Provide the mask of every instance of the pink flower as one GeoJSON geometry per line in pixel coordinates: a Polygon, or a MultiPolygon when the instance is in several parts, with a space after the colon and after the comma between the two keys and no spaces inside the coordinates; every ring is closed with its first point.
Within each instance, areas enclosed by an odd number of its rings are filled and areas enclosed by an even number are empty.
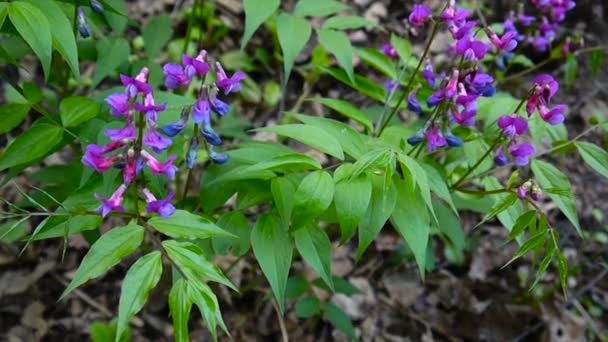
{"type": "Polygon", "coordinates": [[[123,183],[112,195],[109,199],[105,199],[100,197],[97,193],[94,194],[97,199],[103,204],[95,210],[99,213],[105,218],[109,213],[113,211],[123,212],[126,210],[122,206],[122,202],[124,198],[124,194],[127,190],[127,186],[123,183]]]}
{"type": "Polygon", "coordinates": [[[147,164],[151,171],[153,175],[163,174],[169,179],[174,179],[177,167],[172,164],[177,159],[176,155],[171,155],[164,163],[159,161],[146,151],[142,150],[141,154],[144,159],[145,163],[147,164]]]}
{"type": "Polygon", "coordinates": [[[143,192],[147,203],[146,209],[146,213],[150,214],[155,213],[159,214],[162,218],[166,219],[172,215],[173,215],[176,209],[170,202],[174,198],[174,193],[170,192],[166,198],[161,200],[157,200],[155,196],[147,189],[144,189],[143,192]]]}
{"type": "Polygon", "coordinates": [[[427,6],[420,4],[415,4],[412,12],[409,16],[409,22],[414,26],[418,27],[423,26],[428,19],[432,16],[432,12],[431,11],[427,6]]]}
{"type": "Polygon", "coordinates": [[[498,120],[498,125],[503,131],[504,136],[508,138],[513,138],[524,134],[528,131],[528,126],[527,121],[517,116],[517,114],[514,114],[510,116],[501,116],[498,120]]]}
{"type": "Polygon", "coordinates": [[[216,84],[218,88],[222,89],[225,95],[227,95],[232,92],[239,92],[241,89],[240,81],[245,80],[245,74],[239,70],[230,77],[227,76],[224,70],[219,62],[216,62],[216,69],[217,75],[216,84]]]}

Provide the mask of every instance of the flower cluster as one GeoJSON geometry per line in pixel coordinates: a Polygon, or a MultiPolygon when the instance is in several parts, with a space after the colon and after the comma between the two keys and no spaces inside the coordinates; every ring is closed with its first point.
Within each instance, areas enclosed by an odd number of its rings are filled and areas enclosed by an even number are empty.
{"type": "Polygon", "coordinates": [[[525,14],[523,5],[519,7],[518,13],[511,11],[503,24],[505,32],[514,35],[518,41],[522,42],[524,41],[530,44],[538,51],[543,52],[547,50],[556,35],[555,30],[565,19],[566,13],[575,7],[576,3],[571,0],[529,0],[535,7],[537,16],[530,16],[525,14]]]}
{"type": "MultiPolygon", "coordinates": [[[[106,101],[110,107],[110,113],[113,117],[124,120],[124,126],[119,129],[108,129],[103,132],[111,141],[103,147],[95,144],[88,145],[82,160],[83,164],[95,170],[100,173],[104,173],[114,167],[121,169],[123,182],[108,200],[94,194],[101,204],[97,211],[105,217],[112,211],[125,212],[122,204],[126,191],[144,167],[148,167],[153,175],[162,175],[168,179],[174,179],[177,168],[173,163],[176,159],[175,155],[170,156],[163,162],[159,161],[156,157],[144,148],[148,148],[158,155],[172,145],[172,140],[160,135],[156,127],[158,114],[166,109],[166,104],[156,105],[151,87],[147,84],[148,68],[143,68],[139,74],[134,78],[123,75],[119,76],[126,92],[109,95],[106,101]],[[135,124],[137,112],[141,119],[135,124]]],[[[143,193],[147,203],[146,210],[148,214],[156,213],[165,218],[173,214],[175,207],[169,202],[174,197],[172,192],[165,199],[157,200],[148,189],[144,189],[143,193]]]]}
{"type": "MultiPolygon", "coordinates": [[[[220,90],[226,95],[239,92],[241,88],[240,82],[245,79],[245,74],[239,71],[229,77],[219,62],[215,62],[215,82],[210,84],[201,84],[197,99],[192,108],[192,122],[196,124],[209,147],[208,151],[210,159],[215,163],[222,164],[228,160],[228,156],[214,151],[212,146],[220,146],[222,141],[218,134],[214,131],[211,125],[211,112],[221,117],[230,112],[230,106],[218,97],[220,90]]],[[[165,86],[171,90],[190,85],[195,76],[203,78],[209,73],[210,67],[206,61],[207,51],[201,50],[199,54],[194,58],[184,55],[182,59],[182,64],[175,64],[171,63],[164,65],[163,70],[166,77],[165,86]]],[[[172,137],[182,132],[187,125],[189,110],[184,110],[178,121],[161,128],[163,134],[172,137]]],[[[186,157],[186,164],[188,169],[192,169],[196,161],[199,141],[196,132],[186,157]]]]}

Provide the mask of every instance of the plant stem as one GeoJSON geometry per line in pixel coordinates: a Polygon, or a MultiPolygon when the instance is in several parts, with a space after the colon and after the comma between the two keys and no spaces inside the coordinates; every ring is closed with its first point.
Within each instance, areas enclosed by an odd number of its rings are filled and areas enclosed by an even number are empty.
{"type": "Polygon", "coordinates": [[[450,189],[454,190],[455,189],[466,180],[467,177],[490,155],[499,144],[502,140],[502,135],[498,135],[491,146],[478,160],[472,167],[467,170],[464,175],[459,178],[455,183],[450,186],[450,189]]]}
{"type": "Polygon", "coordinates": [[[418,63],[414,71],[411,75],[406,86],[403,91],[395,106],[391,112],[386,120],[379,120],[375,132],[375,136],[380,136],[387,125],[391,121],[393,117],[399,109],[402,103],[407,97],[413,83],[415,77],[420,69],[422,64],[426,58],[430,49],[430,47],[437,33],[440,26],[440,21],[436,21],[434,25],[432,33],[425,47],[423,54],[418,63]]]}
{"type": "Polygon", "coordinates": [[[144,226],[146,231],[151,238],[154,243],[157,247],[161,254],[171,265],[171,266],[175,268],[182,278],[186,280],[188,279],[186,275],[180,267],[171,259],[163,245],[161,240],[155,235],[155,231],[153,227],[152,227],[146,222],[140,219],[140,223],[144,226]]]}
{"type": "MultiPolygon", "coordinates": [[[[189,189],[192,178],[193,170],[194,166],[193,168],[189,169],[188,170],[187,176],[180,204],[183,205],[187,197],[188,189],[189,189]]],[[[188,150],[186,153],[188,154],[190,149],[191,149],[195,140],[198,136],[199,130],[199,124],[195,124],[194,127],[193,135],[190,141],[188,150]]],[[[187,159],[187,154],[186,157],[187,159]]]]}

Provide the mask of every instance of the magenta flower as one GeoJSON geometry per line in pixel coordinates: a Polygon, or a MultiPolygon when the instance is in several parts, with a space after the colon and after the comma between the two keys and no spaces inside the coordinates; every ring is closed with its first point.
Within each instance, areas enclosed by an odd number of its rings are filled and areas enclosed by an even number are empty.
{"type": "Polygon", "coordinates": [[[143,105],[138,103],[134,104],[134,108],[141,113],[145,113],[147,119],[150,124],[155,125],[157,121],[157,113],[165,110],[167,105],[166,103],[156,106],[152,93],[150,93],[145,96],[143,105]]]}
{"type": "Polygon", "coordinates": [[[161,174],[165,175],[169,179],[174,179],[177,169],[173,164],[177,157],[176,155],[171,155],[164,163],[159,161],[153,156],[146,151],[142,150],[141,154],[145,162],[151,170],[152,174],[156,175],[161,174]]]}
{"type": "Polygon", "coordinates": [[[222,89],[225,95],[227,95],[232,92],[239,92],[241,89],[240,81],[245,80],[245,73],[238,71],[233,74],[233,76],[229,77],[226,74],[220,63],[216,61],[216,69],[217,75],[216,84],[218,88],[222,89]]]}
{"type": "Polygon", "coordinates": [[[445,87],[444,93],[444,97],[449,100],[451,100],[456,94],[458,90],[459,72],[458,70],[454,70],[452,74],[445,87]]]}
{"type": "Polygon", "coordinates": [[[516,32],[506,32],[500,39],[497,35],[491,28],[487,28],[488,35],[493,45],[499,50],[507,52],[514,50],[517,45],[517,42],[515,38],[517,34],[516,32]]]}
{"type": "Polygon", "coordinates": [[[498,120],[498,126],[502,129],[504,136],[508,138],[513,138],[522,135],[526,133],[528,129],[528,125],[526,120],[517,116],[517,114],[514,114],[510,116],[504,115],[506,116],[501,116],[498,120]]]}
{"type": "Polygon", "coordinates": [[[527,184],[525,184],[517,188],[517,195],[519,199],[524,200],[527,198],[528,192],[529,187],[524,186],[527,184]]]}
{"type": "Polygon", "coordinates": [[[569,108],[565,105],[562,104],[554,106],[551,110],[547,110],[547,106],[539,106],[539,113],[542,119],[546,122],[552,125],[558,125],[562,123],[565,119],[563,112],[569,108]]]}
{"type": "Polygon", "coordinates": [[[169,89],[175,89],[180,87],[189,85],[191,79],[184,71],[181,65],[172,63],[168,63],[163,66],[163,72],[166,77],[165,82],[165,86],[169,89]]]}
{"type": "Polygon", "coordinates": [[[125,117],[129,112],[129,98],[126,94],[116,93],[118,94],[113,94],[107,97],[105,101],[110,107],[110,114],[115,117],[120,118],[125,117]]]}
{"type": "Polygon", "coordinates": [[[196,58],[192,58],[186,55],[182,55],[182,63],[184,66],[184,71],[186,76],[190,79],[195,75],[204,76],[208,73],[209,67],[205,60],[207,53],[205,50],[201,50],[196,58]]]}
{"type": "Polygon", "coordinates": [[[417,98],[418,89],[416,89],[409,94],[407,98],[408,108],[410,111],[418,114],[422,113],[422,108],[417,98]]]}
{"type": "Polygon", "coordinates": [[[127,186],[123,183],[112,195],[109,199],[102,198],[96,193],[93,195],[101,202],[101,206],[95,210],[103,216],[101,217],[106,217],[109,213],[113,211],[123,212],[126,210],[122,206],[122,202],[124,198],[124,194],[127,190],[127,186]]]}
{"type": "Polygon", "coordinates": [[[445,146],[447,144],[446,140],[443,136],[439,130],[439,127],[435,126],[426,131],[424,134],[427,141],[427,150],[430,152],[434,151],[438,148],[445,146]]]}
{"type": "Polygon", "coordinates": [[[506,157],[502,148],[500,148],[500,149],[496,151],[494,159],[495,164],[498,166],[502,166],[506,165],[509,161],[507,157],[506,157]]]}
{"type": "Polygon", "coordinates": [[[126,87],[126,91],[125,91],[129,98],[134,98],[140,93],[145,95],[151,93],[152,91],[151,87],[147,83],[147,79],[149,72],[148,68],[144,67],[136,77],[132,78],[123,74],[120,75],[120,79],[122,84],[126,87]]]}
{"type": "Polygon", "coordinates": [[[123,171],[123,180],[124,184],[129,185],[135,178],[141,169],[141,167],[138,167],[138,163],[136,162],[133,149],[130,149],[127,153],[127,157],[125,165],[123,171]]]}
{"type": "Polygon", "coordinates": [[[392,60],[396,60],[399,58],[397,53],[393,46],[391,44],[387,43],[381,47],[380,52],[392,60]]]}
{"type": "Polygon", "coordinates": [[[452,0],[450,6],[446,8],[446,10],[440,14],[440,19],[444,21],[448,26],[456,26],[460,27],[466,20],[469,17],[470,13],[469,11],[459,8],[455,6],[452,0]]]}
{"type": "Polygon", "coordinates": [[[475,71],[465,76],[464,81],[465,88],[468,93],[485,96],[485,93],[488,92],[488,89],[493,89],[492,83],[495,82],[493,78],[487,74],[477,71],[475,71]]]}
{"type": "Polygon", "coordinates": [[[437,79],[439,79],[445,77],[445,73],[438,74],[436,75],[433,71],[431,63],[427,63],[424,70],[421,72],[421,76],[425,79],[428,85],[431,89],[435,89],[437,79]]]}
{"type": "Polygon", "coordinates": [[[167,148],[172,145],[172,140],[168,138],[163,137],[153,128],[149,128],[144,135],[143,142],[144,145],[149,147],[153,149],[156,153],[160,153],[167,148]]]}
{"type": "Polygon", "coordinates": [[[143,191],[147,204],[146,209],[146,213],[150,214],[155,213],[159,214],[162,218],[166,219],[172,215],[173,215],[176,210],[174,206],[170,202],[174,197],[174,193],[170,192],[166,198],[161,200],[157,200],[155,196],[147,189],[144,189],[143,191]]]}
{"type": "Polygon", "coordinates": [[[477,22],[475,21],[467,21],[460,27],[454,27],[455,31],[452,32],[452,36],[455,40],[459,40],[472,35],[471,30],[476,26],[477,22]]]}
{"type": "Polygon", "coordinates": [[[86,151],[82,159],[83,164],[95,170],[99,173],[103,173],[118,163],[122,157],[119,155],[108,158],[105,158],[104,153],[108,152],[99,146],[94,144],[87,145],[86,151]]]}
{"type": "Polygon", "coordinates": [[[558,90],[559,86],[557,82],[550,75],[545,74],[537,76],[532,82],[533,86],[532,94],[529,98],[526,107],[527,112],[528,116],[531,116],[537,108],[548,105],[551,100],[558,90]]]}
{"type": "Polygon", "coordinates": [[[124,127],[120,129],[108,129],[103,132],[110,140],[115,141],[119,141],[128,142],[135,141],[137,137],[137,129],[132,120],[127,120],[127,121],[124,127]]]}
{"type": "Polygon", "coordinates": [[[415,4],[412,12],[409,16],[409,21],[413,26],[418,27],[423,26],[428,19],[432,16],[432,12],[431,11],[427,6],[420,4],[415,4]]]}
{"type": "Polygon", "coordinates": [[[210,123],[210,113],[211,109],[209,101],[206,97],[202,97],[197,100],[193,108],[192,117],[192,121],[197,124],[206,124],[210,123]]]}
{"type": "Polygon", "coordinates": [[[456,42],[456,51],[459,55],[463,56],[465,60],[470,61],[477,61],[483,59],[490,48],[484,43],[471,37],[466,37],[456,42]]]}
{"type": "Polygon", "coordinates": [[[519,144],[515,144],[509,147],[509,153],[513,158],[514,164],[521,167],[527,165],[529,162],[529,157],[535,153],[535,148],[531,144],[525,143],[521,143],[519,144]]]}

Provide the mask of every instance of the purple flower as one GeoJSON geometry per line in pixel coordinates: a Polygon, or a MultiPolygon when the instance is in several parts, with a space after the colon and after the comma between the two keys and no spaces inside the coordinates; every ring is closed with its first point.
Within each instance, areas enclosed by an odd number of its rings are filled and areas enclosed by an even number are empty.
{"type": "Polygon", "coordinates": [[[468,92],[473,94],[482,95],[486,92],[488,88],[494,88],[490,85],[495,81],[492,77],[482,72],[474,71],[466,76],[464,80],[465,87],[468,92]]]}
{"type": "Polygon", "coordinates": [[[127,159],[123,171],[123,182],[128,185],[134,180],[137,175],[141,171],[141,167],[135,158],[135,153],[133,149],[129,149],[127,153],[127,159]]]}
{"type": "Polygon", "coordinates": [[[141,113],[145,113],[147,119],[150,124],[155,125],[157,121],[157,113],[165,110],[167,105],[166,103],[156,106],[152,93],[149,93],[145,96],[143,105],[138,103],[134,104],[135,109],[141,113]]]}
{"type": "Polygon", "coordinates": [[[166,198],[161,200],[157,200],[155,196],[147,189],[144,189],[143,191],[147,204],[146,209],[146,213],[150,214],[155,213],[159,214],[162,218],[166,219],[172,215],[173,215],[176,210],[174,206],[170,202],[174,197],[174,193],[170,192],[166,198]]]}
{"type": "Polygon", "coordinates": [[[218,99],[214,96],[211,96],[210,101],[211,110],[220,116],[223,116],[230,112],[230,106],[226,103],[218,99]]]}
{"type": "Polygon", "coordinates": [[[456,42],[456,51],[459,55],[463,56],[465,60],[470,61],[477,61],[483,59],[490,48],[484,43],[478,40],[471,38],[466,38],[466,37],[456,42]]]}
{"type": "Polygon", "coordinates": [[[476,26],[477,22],[475,21],[467,21],[469,22],[465,22],[462,26],[458,28],[454,27],[455,31],[452,33],[452,37],[456,40],[458,40],[462,39],[466,37],[470,37],[472,33],[471,32],[472,29],[476,26]]]}
{"type": "Polygon", "coordinates": [[[141,154],[146,164],[150,169],[152,174],[156,175],[160,174],[164,174],[168,179],[174,179],[177,169],[173,164],[177,157],[176,155],[170,155],[164,163],[159,161],[153,156],[145,150],[142,150],[141,154]]]}
{"type": "Polygon", "coordinates": [[[568,107],[562,104],[554,106],[551,110],[547,110],[547,106],[539,106],[539,113],[542,119],[546,122],[552,125],[558,125],[562,123],[565,119],[563,113],[568,107]]]}
{"type": "Polygon", "coordinates": [[[418,101],[416,95],[417,97],[418,90],[414,90],[408,95],[407,100],[408,106],[408,110],[415,113],[420,114],[422,113],[422,109],[420,104],[418,101]]]}
{"type": "Polygon", "coordinates": [[[517,34],[514,32],[506,32],[500,39],[497,35],[491,28],[487,28],[488,35],[493,45],[499,50],[507,52],[514,50],[517,45],[517,42],[515,38],[517,34]]]}
{"type": "Polygon", "coordinates": [[[466,20],[469,17],[470,13],[469,11],[456,7],[452,2],[446,10],[440,14],[440,19],[444,21],[449,27],[454,25],[460,27],[466,20]]]}
{"type": "Polygon", "coordinates": [[[497,166],[502,166],[506,165],[509,161],[507,157],[506,157],[502,148],[495,152],[495,154],[494,161],[497,166]]]}
{"type": "Polygon", "coordinates": [[[107,129],[103,132],[109,139],[113,141],[117,141],[130,142],[136,140],[137,136],[137,129],[132,120],[133,119],[128,119],[124,127],[120,129],[107,129]]]}
{"type": "Polygon", "coordinates": [[[525,143],[521,143],[519,144],[515,144],[509,147],[509,153],[513,158],[514,164],[521,167],[527,165],[529,162],[529,157],[535,153],[535,148],[531,144],[525,143]]]}
{"type": "Polygon", "coordinates": [[[245,73],[238,71],[229,78],[226,74],[220,63],[216,61],[216,78],[217,76],[216,83],[217,87],[223,90],[224,94],[227,95],[232,92],[239,92],[241,89],[240,81],[245,80],[245,73]]]}
{"type": "Polygon", "coordinates": [[[180,119],[179,120],[173,123],[164,126],[158,129],[164,135],[168,137],[174,137],[183,131],[186,127],[186,123],[184,120],[180,119]]]}
{"type": "Polygon", "coordinates": [[[196,58],[192,58],[186,55],[182,55],[182,63],[183,63],[186,76],[190,79],[195,75],[204,76],[208,73],[209,67],[205,60],[207,53],[205,50],[201,50],[196,58]]]}
{"type": "Polygon", "coordinates": [[[477,112],[474,110],[466,110],[466,109],[461,112],[454,112],[453,117],[455,122],[464,127],[471,127],[475,125],[475,119],[477,112]]]}
{"type": "Polygon", "coordinates": [[[527,27],[531,25],[536,19],[536,17],[532,16],[528,16],[523,13],[519,13],[517,18],[519,22],[522,26],[527,27]]]}
{"type": "Polygon", "coordinates": [[[529,98],[526,107],[526,109],[528,116],[531,116],[537,108],[548,105],[551,100],[558,90],[559,86],[557,82],[551,76],[547,74],[543,74],[536,77],[532,82],[532,94],[529,98]]]}
{"type": "Polygon", "coordinates": [[[220,165],[224,164],[229,160],[229,156],[226,154],[222,153],[218,153],[212,150],[210,150],[209,153],[209,157],[214,164],[216,164],[220,165]]]}
{"type": "Polygon", "coordinates": [[[129,112],[129,99],[127,95],[120,93],[116,93],[118,94],[113,94],[107,97],[105,101],[110,107],[110,114],[115,117],[120,118],[125,117],[129,112]]]}
{"type": "Polygon", "coordinates": [[[432,108],[444,100],[445,96],[444,91],[443,89],[440,89],[436,91],[427,99],[427,107],[432,108]]]}
{"type": "Polygon", "coordinates": [[[386,90],[386,91],[390,93],[394,91],[400,87],[400,85],[398,81],[394,80],[389,80],[385,82],[384,82],[383,86],[386,90]]]}
{"type": "Polygon", "coordinates": [[[522,200],[526,199],[528,192],[529,187],[526,187],[525,184],[517,188],[517,194],[518,198],[522,200]]]}
{"type": "Polygon", "coordinates": [[[503,131],[504,136],[508,138],[513,138],[522,135],[526,133],[528,129],[528,125],[526,120],[517,116],[517,114],[514,114],[510,116],[504,115],[506,116],[501,116],[498,120],[498,125],[503,131]]]}
{"type": "Polygon", "coordinates": [[[153,149],[156,153],[160,153],[167,148],[172,145],[172,140],[168,138],[163,137],[153,128],[149,128],[144,135],[143,141],[144,145],[149,147],[153,149]]]}
{"type": "Polygon", "coordinates": [[[210,124],[206,124],[201,127],[201,133],[205,139],[208,143],[214,146],[218,146],[222,144],[222,140],[221,139],[213,129],[210,124]]]}
{"type": "Polygon", "coordinates": [[[452,74],[445,87],[444,93],[444,97],[449,100],[451,100],[456,94],[458,90],[459,72],[458,70],[454,70],[452,74]]]}
{"type": "Polygon", "coordinates": [[[397,53],[393,46],[391,44],[387,43],[383,45],[380,50],[382,54],[383,54],[392,60],[396,60],[399,58],[397,53]]]}
{"type": "Polygon", "coordinates": [[[424,70],[421,72],[421,76],[425,79],[428,85],[431,89],[435,89],[436,85],[436,79],[441,78],[445,77],[445,73],[438,74],[438,75],[434,74],[431,63],[427,63],[424,70]]]}
{"type": "Polygon", "coordinates": [[[431,17],[432,13],[430,9],[427,7],[421,4],[415,4],[412,12],[409,16],[409,21],[413,26],[418,27],[423,26],[427,20],[431,17]]]}
{"type": "Polygon", "coordinates": [[[100,197],[97,193],[94,194],[97,199],[103,204],[95,210],[103,216],[101,217],[106,217],[109,213],[113,211],[123,212],[126,210],[122,207],[122,203],[124,196],[125,191],[126,193],[127,187],[125,184],[122,184],[112,195],[109,199],[105,199],[100,197]]]}
{"type": "Polygon", "coordinates": [[[443,136],[439,130],[439,127],[435,126],[427,130],[424,134],[427,141],[427,150],[430,152],[434,151],[438,148],[445,146],[447,144],[446,140],[443,136]]]}
{"type": "Polygon", "coordinates": [[[536,50],[542,52],[547,51],[550,42],[549,41],[546,37],[536,36],[538,37],[530,37],[528,38],[528,42],[534,46],[536,50]]]}
{"type": "Polygon", "coordinates": [[[197,124],[210,124],[210,104],[207,98],[199,98],[195,104],[193,108],[192,117],[192,121],[197,124]]]}
{"type": "Polygon", "coordinates": [[[108,152],[107,150],[98,146],[99,145],[91,144],[87,146],[86,151],[82,159],[83,164],[95,170],[100,173],[103,173],[117,164],[122,157],[119,155],[108,158],[105,158],[104,153],[108,152]]]}
{"type": "Polygon", "coordinates": [[[129,98],[134,98],[140,93],[144,94],[148,94],[152,92],[151,87],[147,83],[147,79],[149,72],[148,68],[144,67],[136,77],[132,78],[123,74],[120,74],[120,78],[121,82],[126,88],[126,93],[129,98]]]}
{"type": "Polygon", "coordinates": [[[166,77],[165,82],[165,86],[169,89],[175,89],[183,86],[187,86],[190,82],[191,78],[187,76],[183,69],[181,65],[177,64],[170,63],[163,66],[163,72],[166,77]]]}

